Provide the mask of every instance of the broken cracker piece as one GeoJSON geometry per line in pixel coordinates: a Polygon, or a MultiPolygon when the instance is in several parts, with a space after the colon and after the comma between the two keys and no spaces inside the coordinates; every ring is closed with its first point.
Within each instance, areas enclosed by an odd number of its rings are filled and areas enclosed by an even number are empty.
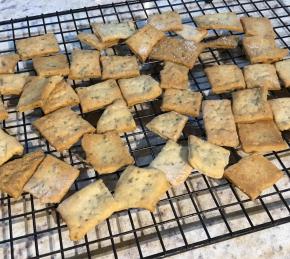
{"type": "Polygon", "coordinates": [[[77,36],[78,39],[82,42],[90,46],[91,47],[96,49],[100,51],[110,47],[114,46],[118,44],[119,40],[110,41],[106,42],[102,42],[95,34],[90,33],[86,33],[80,32],[77,36]]]}
{"type": "Polygon", "coordinates": [[[19,95],[21,94],[24,87],[29,78],[29,73],[22,73],[18,74],[4,74],[0,75],[0,94],[5,95],[19,95]]]}
{"type": "Polygon", "coordinates": [[[183,24],[181,30],[175,31],[175,33],[183,38],[183,39],[193,41],[197,43],[198,43],[204,39],[208,34],[208,31],[204,29],[196,28],[193,25],[183,24]]]}
{"type": "Polygon", "coordinates": [[[290,129],[290,98],[284,97],[286,98],[280,98],[274,99],[269,101],[274,117],[276,123],[279,129],[282,131],[290,129]]]}
{"type": "Polygon", "coordinates": [[[176,12],[172,11],[167,11],[169,12],[164,12],[160,14],[156,14],[149,16],[148,20],[148,24],[149,24],[153,26],[157,29],[164,32],[171,31],[177,31],[182,29],[182,24],[180,15],[176,12]]]}
{"type": "Polygon", "coordinates": [[[279,77],[285,87],[290,87],[290,59],[288,59],[286,60],[280,61],[276,63],[275,64],[276,69],[279,77]]]}
{"type": "Polygon", "coordinates": [[[4,54],[0,55],[0,74],[11,74],[15,72],[15,69],[17,64],[19,60],[20,59],[18,54],[4,54]]]}

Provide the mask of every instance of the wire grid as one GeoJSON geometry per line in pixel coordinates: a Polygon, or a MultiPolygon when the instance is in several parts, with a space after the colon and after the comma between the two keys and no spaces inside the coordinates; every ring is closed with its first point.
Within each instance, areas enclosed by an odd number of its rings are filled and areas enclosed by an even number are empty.
{"type": "MultiPolygon", "coordinates": [[[[90,258],[94,257],[103,258],[151,258],[162,257],[224,240],[280,224],[289,222],[290,184],[289,178],[290,158],[290,149],[283,151],[270,153],[265,156],[284,172],[285,177],[261,195],[256,201],[250,201],[247,196],[232,186],[225,180],[213,180],[194,171],[184,184],[167,192],[159,203],[154,214],[144,210],[131,209],[126,211],[117,212],[78,242],[73,242],[69,240],[67,227],[55,211],[56,205],[50,204],[42,205],[29,194],[23,194],[21,199],[15,200],[2,193],[0,200],[0,258],[38,258],[42,257],[53,258],[90,258]]],[[[203,1],[171,0],[159,1],[131,1],[115,4],[105,5],[53,13],[0,22],[0,53],[15,52],[15,40],[48,32],[55,33],[63,53],[69,58],[72,48],[89,48],[76,40],[76,34],[81,31],[91,32],[90,23],[128,20],[134,20],[137,28],[143,27],[149,15],[170,10],[178,11],[184,23],[193,24],[193,17],[204,14],[231,11],[235,12],[240,16],[265,16],[271,19],[276,32],[278,45],[289,48],[290,44],[289,13],[289,6],[278,0],[261,1],[257,0],[248,0],[216,1],[210,4],[203,1]]],[[[29,113],[17,113],[15,108],[19,97],[1,96],[9,112],[9,119],[3,122],[2,127],[10,134],[16,137],[25,147],[26,153],[41,148],[78,168],[82,173],[70,190],[70,194],[85,186],[96,179],[102,178],[109,189],[113,190],[121,172],[104,176],[100,176],[83,162],[84,155],[78,142],[67,152],[60,154],[31,126],[31,122],[43,115],[39,110],[29,113]]],[[[146,123],[160,113],[160,99],[135,106],[132,111],[137,125],[137,130],[122,136],[135,160],[137,166],[143,167],[148,165],[164,145],[165,141],[148,131],[145,127],[146,123]]],[[[240,47],[234,50],[219,51],[211,48],[200,55],[198,62],[190,72],[190,85],[193,90],[200,91],[205,99],[211,98],[209,91],[210,87],[202,69],[209,64],[225,64],[232,63],[242,67],[248,64],[240,47]]],[[[205,137],[202,117],[190,119],[183,132],[180,143],[185,143],[189,134],[205,137]]],[[[160,62],[150,61],[142,65],[142,73],[149,73],[158,79],[159,72],[161,68],[160,62]]],[[[132,54],[123,43],[102,53],[109,55],[115,54],[119,55],[132,54]]],[[[84,114],[78,106],[75,110],[94,125],[101,113],[95,112],[84,114]]],[[[31,61],[18,63],[17,72],[34,72],[31,61]]],[[[72,81],[73,87],[90,85],[99,81],[91,80],[84,82],[72,81]]],[[[275,93],[271,92],[271,97],[289,96],[289,90],[284,90],[275,93]]],[[[231,163],[236,162],[239,158],[236,151],[232,150],[231,163]]],[[[283,132],[283,137],[289,145],[290,137],[289,132],[283,132]]],[[[222,31],[210,31],[213,37],[226,33],[222,31]]],[[[217,98],[231,98],[226,93],[217,98]]]]}

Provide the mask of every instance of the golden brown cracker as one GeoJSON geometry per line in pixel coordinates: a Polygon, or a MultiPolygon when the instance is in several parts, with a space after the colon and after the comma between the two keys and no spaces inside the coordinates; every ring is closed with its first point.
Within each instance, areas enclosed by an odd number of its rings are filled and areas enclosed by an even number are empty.
{"type": "Polygon", "coordinates": [[[239,36],[233,35],[229,35],[231,36],[222,36],[216,39],[207,41],[204,44],[205,47],[208,48],[225,49],[232,49],[237,48],[239,41],[239,36]]]}
{"type": "Polygon", "coordinates": [[[6,74],[0,75],[0,94],[5,95],[19,95],[21,94],[24,87],[29,78],[29,73],[22,73],[18,74],[6,74]]]}
{"type": "Polygon", "coordinates": [[[11,74],[15,72],[15,69],[17,64],[19,60],[20,59],[18,54],[4,54],[0,55],[0,74],[11,74]]]}
{"type": "Polygon", "coordinates": [[[175,33],[183,38],[183,39],[193,41],[197,43],[198,43],[204,39],[208,34],[208,31],[204,29],[196,28],[192,25],[187,24],[183,24],[181,30],[175,31],[175,33]]]}
{"type": "Polygon", "coordinates": [[[264,17],[241,17],[241,22],[243,26],[245,35],[248,36],[253,36],[270,37],[275,38],[276,35],[273,29],[271,22],[268,18],[264,17]]]}
{"type": "Polygon", "coordinates": [[[114,46],[118,44],[119,40],[110,41],[106,42],[102,42],[95,34],[90,33],[86,33],[80,32],[77,36],[78,39],[82,42],[90,46],[91,47],[96,49],[100,51],[110,47],[114,46]]]}
{"type": "Polygon", "coordinates": [[[5,108],[3,103],[1,99],[0,101],[0,121],[6,120],[7,119],[9,115],[5,108]]]}
{"type": "Polygon", "coordinates": [[[172,11],[168,11],[160,14],[156,14],[149,16],[148,21],[149,24],[159,30],[164,32],[171,31],[177,31],[182,29],[182,24],[180,15],[176,12],[172,11]]]}
{"type": "Polygon", "coordinates": [[[274,119],[279,129],[282,131],[290,129],[290,98],[288,97],[284,97],[286,98],[280,98],[274,99],[269,101],[274,117],[274,119]]]}
{"type": "Polygon", "coordinates": [[[286,60],[280,61],[276,63],[275,64],[276,69],[279,77],[285,87],[290,87],[290,59],[288,59],[286,60]]]}

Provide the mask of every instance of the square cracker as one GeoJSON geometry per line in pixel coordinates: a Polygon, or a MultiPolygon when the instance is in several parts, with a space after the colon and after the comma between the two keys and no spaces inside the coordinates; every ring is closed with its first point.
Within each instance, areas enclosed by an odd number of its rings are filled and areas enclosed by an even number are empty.
{"type": "Polygon", "coordinates": [[[94,78],[100,78],[101,76],[100,58],[100,54],[99,51],[93,50],[88,50],[74,49],[72,52],[72,60],[69,74],[69,78],[74,80],[78,80],[94,78]]]}
{"type": "Polygon", "coordinates": [[[9,116],[7,111],[6,110],[2,101],[1,99],[0,102],[0,121],[6,120],[8,117],[9,116]]]}
{"type": "Polygon", "coordinates": [[[90,123],[83,119],[76,113],[69,108],[65,107],[55,111],[38,119],[33,122],[33,124],[55,149],[60,152],[67,150],[80,139],[83,135],[87,133],[91,133],[95,131],[95,129],[90,123]]]}
{"type": "Polygon", "coordinates": [[[18,199],[23,192],[23,188],[35,171],[40,163],[44,159],[45,155],[43,151],[40,150],[38,151],[26,154],[22,158],[16,159],[1,166],[0,169],[0,189],[1,191],[9,194],[12,198],[18,199]]]}
{"type": "Polygon", "coordinates": [[[5,95],[20,95],[24,87],[24,86],[29,78],[29,73],[22,73],[18,74],[6,74],[0,75],[0,94],[5,95]]]}
{"type": "Polygon", "coordinates": [[[179,113],[182,114],[194,117],[198,117],[199,116],[202,98],[202,94],[198,92],[194,92],[190,90],[170,89],[166,89],[163,95],[161,107],[160,107],[162,111],[174,111],[179,113]]]}
{"type": "Polygon", "coordinates": [[[241,22],[243,26],[244,30],[246,36],[253,36],[270,37],[275,38],[276,35],[273,29],[271,22],[268,18],[264,17],[241,17],[241,22]]]}
{"type": "Polygon", "coordinates": [[[137,55],[142,62],[144,62],[148,57],[152,50],[152,49],[157,43],[159,41],[165,36],[162,32],[158,30],[154,27],[148,24],[139,30],[128,39],[127,38],[126,43],[132,52],[137,55]]]}
{"type": "Polygon", "coordinates": [[[149,130],[153,132],[163,138],[172,140],[176,142],[179,138],[185,125],[188,120],[188,117],[180,114],[174,111],[169,112],[165,113],[159,115],[151,120],[146,126],[149,130]]]}
{"type": "Polygon", "coordinates": [[[119,133],[130,132],[135,130],[136,128],[136,124],[132,115],[127,105],[123,99],[119,99],[114,101],[111,105],[107,106],[105,110],[99,119],[97,123],[97,132],[99,133],[103,133],[109,131],[115,130],[119,133]]]}
{"type": "Polygon", "coordinates": [[[137,60],[135,56],[101,56],[102,70],[102,79],[112,79],[129,78],[133,77],[138,76],[140,75],[139,68],[137,60]]]}
{"type": "Polygon", "coordinates": [[[284,97],[286,98],[279,98],[271,100],[269,100],[270,105],[274,116],[274,119],[279,129],[282,131],[290,129],[290,98],[284,97]]]}
{"type": "Polygon", "coordinates": [[[150,54],[150,59],[155,59],[161,61],[169,61],[175,63],[183,65],[191,69],[194,65],[199,55],[203,51],[204,47],[203,44],[196,43],[192,41],[188,41],[180,38],[165,37],[158,42],[153,48],[150,54]]]}
{"type": "Polygon", "coordinates": [[[182,29],[182,24],[180,15],[176,12],[172,11],[168,11],[160,14],[157,14],[149,16],[148,21],[149,24],[153,26],[157,29],[164,32],[171,31],[177,31],[182,29]]]}
{"type": "Polygon", "coordinates": [[[86,87],[82,87],[76,88],[77,93],[79,97],[81,105],[83,112],[88,112],[100,109],[110,104],[115,100],[118,99],[122,99],[122,95],[120,90],[116,82],[116,81],[111,79],[106,81],[102,82],[86,87]]]}
{"type": "Polygon", "coordinates": [[[193,41],[197,43],[198,43],[204,39],[208,34],[208,31],[203,29],[197,28],[196,29],[193,25],[183,24],[181,30],[175,31],[175,33],[183,38],[183,39],[193,41]]]}
{"type": "Polygon", "coordinates": [[[94,23],[92,24],[92,28],[94,32],[102,42],[110,42],[116,40],[120,40],[129,38],[135,31],[136,30],[133,21],[126,21],[128,22],[114,23],[105,23],[107,24],[94,23]]]}
{"type": "Polygon", "coordinates": [[[52,33],[42,35],[28,38],[16,41],[16,45],[17,51],[23,61],[24,60],[30,59],[37,56],[45,56],[50,54],[54,54],[60,51],[60,49],[56,38],[54,34],[52,33]]]}
{"type": "Polygon", "coordinates": [[[265,120],[271,120],[273,116],[267,99],[268,90],[264,88],[253,88],[237,91],[232,93],[232,107],[235,120],[236,123],[251,123],[256,121],[265,120]]]}
{"type": "Polygon", "coordinates": [[[226,36],[218,37],[217,39],[211,40],[208,41],[204,43],[204,46],[207,48],[226,49],[230,49],[237,48],[239,41],[239,36],[233,35],[229,35],[231,36],[226,36]]]}
{"type": "Polygon", "coordinates": [[[227,168],[224,174],[226,178],[240,189],[249,196],[251,200],[255,200],[262,192],[264,190],[270,187],[276,183],[279,179],[283,177],[283,174],[280,170],[264,157],[260,155],[253,155],[243,158],[237,163],[227,168]]]}
{"type": "Polygon", "coordinates": [[[15,72],[15,68],[19,60],[20,59],[18,54],[3,54],[5,55],[0,55],[0,74],[10,74],[15,72]]]}
{"type": "Polygon", "coordinates": [[[32,59],[34,68],[39,76],[43,76],[44,77],[57,75],[62,76],[67,76],[69,73],[69,66],[66,55],[62,54],[57,54],[52,56],[44,57],[35,57],[32,59]]]}
{"type": "Polygon", "coordinates": [[[282,59],[286,56],[288,55],[288,51],[289,50],[276,47],[275,40],[272,38],[266,38],[258,36],[245,36],[243,39],[243,46],[247,57],[250,61],[251,64],[260,63],[273,63],[282,59]]]}
{"type": "Polygon", "coordinates": [[[110,41],[106,42],[102,42],[95,34],[90,33],[86,33],[80,32],[77,36],[78,39],[82,42],[90,46],[91,47],[96,49],[100,51],[101,50],[111,47],[118,44],[119,40],[110,41]]]}
{"type": "Polygon", "coordinates": [[[110,192],[105,185],[101,179],[97,181],[92,183],[83,188],[66,199],[58,206],[57,210],[67,225],[69,230],[69,236],[72,241],[77,241],[84,237],[84,235],[113,214],[113,212],[117,210],[117,204],[113,198],[110,192]]]}
{"type": "Polygon", "coordinates": [[[126,165],[133,164],[134,160],[125,146],[121,139],[119,135],[116,131],[111,131],[103,134],[86,134],[82,139],[81,144],[86,154],[86,159],[94,168],[99,174],[107,174],[115,172],[126,165]]]}
{"type": "Polygon", "coordinates": [[[79,98],[78,96],[71,86],[64,80],[62,80],[62,81],[58,83],[47,99],[43,101],[43,103],[41,107],[45,114],[49,113],[61,108],[69,106],[74,106],[78,104],[79,104],[79,98]]]}
{"type": "Polygon", "coordinates": [[[205,74],[207,75],[212,91],[214,94],[218,94],[228,92],[233,90],[246,88],[246,86],[243,75],[242,70],[236,65],[216,65],[209,67],[205,68],[205,74]]]}
{"type": "Polygon", "coordinates": [[[128,106],[132,106],[136,104],[142,103],[153,100],[154,99],[161,95],[162,91],[160,87],[159,88],[159,83],[150,76],[148,75],[142,75],[137,77],[128,79],[122,79],[118,80],[119,85],[122,93],[128,105],[128,106]]]}
{"type": "Polygon", "coordinates": [[[170,185],[164,173],[158,169],[152,168],[140,168],[133,166],[128,166],[121,176],[117,183],[116,188],[114,193],[114,197],[118,205],[118,209],[121,210],[133,208],[143,208],[148,210],[152,212],[155,210],[156,205],[160,199],[170,187],[170,185]]]}
{"type": "Polygon", "coordinates": [[[202,109],[203,111],[203,118],[208,142],[217,145],[222,146],[233,147],[237,147],[239,143],[238,135],[237,132],[234,118],[231,107],[231,101],[224,99],[222,100],[207,100],[203,101],[202,109]]]}
{"type": "Polygon", "coordinates": [[[48,154],[41,163],[35,172],[29,180],[24,187],[24,191],[28,192],[40,200],[41,203],[59,203],[68,191],[71,186],[79,175],[79,171],[72,166],[48,154]]]}
{"type": "Polygon", "coordinates": [[[229,162],[230,151],[221,147],[208,142],[201,139],[195,136],[191,135],[188,138],[188,147],[189,151],[188,160],[190,165],[201,173],[213,178],[219,179],[223,177],[225,167],[229,162]]]}
{"type": "Polygon", "coordinates": [[[165,89],[167,88],[184,89],[188,89],[188,83],[189,85],[188,76],[189,69],[185,66],[177,64],[170,62],[165,62],[165,64],[163,70],[161,70],[160,75],[161,80],[160,87],[165,89]]]}
{"type": "Polygon", "coordinates": [[[281,89],[278,77],[276,73],[276,70],[274,65],[270,64],[252,64],[254,65],[249,65],[243,68],[244,76],[247,87],[247,88],[264,87],[268,89],[269,90],[277,90],[281,89]]]}
{"type": "Polygon", "coordinates": [[[188,163],[187,158],[188,160],[188,148],[180,145],[173,141],[168,140],[166,144],[161,151],[154,160],[150,163],[150,167],[156,168],[165,173],[168,180],[173,187],[177,186],[186,181],[186,180],[191,173],[193,169],[188,163]]]}
{"type": "Polygon", "coordinates": [[[275,64],[276,69],[279,77],[282,82],[283,83],[285,87],[290,87],[290,59],[288,59],[286,60],[280,61],[276,63],[275,64]]]}
{"type": "Polygon", "coordinates": [[[245,124],[238,124],[238,130],[239,136],[243,150],[248,153],[255,152],[260,152],[262,153],[267,152],[278,151],[283,150],[288,148],[288,144],[284,141],[279,130],[276,125],[272,120],[267,121],[258,121],[253,123],[245,124]]]}
{"type": "Polygon", "coordinates": [[[7,161],[15,155],[21,155],[23,152],[23,147],[17,140],[17,139],[11,136],[6,133],[0,128],[0,165],[4,164],[7,161]]]}

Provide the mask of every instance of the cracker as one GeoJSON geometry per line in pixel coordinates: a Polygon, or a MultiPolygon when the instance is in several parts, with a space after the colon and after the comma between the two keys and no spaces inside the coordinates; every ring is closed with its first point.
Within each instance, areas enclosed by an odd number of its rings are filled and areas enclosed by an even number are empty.
{"type": "Polygon", "coordinates": [[[114,46],[118,44],[119,40],[110,41],[106,42],[102,42],[95,34],[90,33],[86,33],[80,32],[77,36],[78,39],[82,42],[90,46],[91,47],[96,49],[100,51],[110,47],[114,46]]]}
{"type": "Polygon", "coordinates": [[[186,181],[186,180],[191,173],[193,169],[188,163],[187,158],[188,160],[188,148],[180,145],[173,141],[168,140],[166,144],[161,151],[154,160],[150,163],[150,167],[156,168],[165,173],[168,180],[173,187],[177,186],[186,181]]]}
{"type": "Polygon", "coordinates": [[[114,101],[111,105],[107,106],[107,107],[101,116],[97,123],[97,132],[99,133],[103,133],[109,131],[115,130],[119,133],[130,132],[135,130],[136,128],[136,124],[132,115],[124,100],[120,99],[114,101]]]}
{"type": "Polygon", "coordinates": [[[241,17],[241,22],[244,29],[244,32],[246,36],[253,36],[270,37],[275,38],[276,35],[273,29],[271,22],[268,18],[264,17],[241,17]]]}
{"type": "Polygon", "coordinates": [[[79,175],[79,171],[72,166],[48,154],[41,163],[35,172],[29,180],[24,187],[24,191],[25,191],[31,194],[35,197],[38,198],[41,203],[59,203],[68,191],[71,186],[79,175]]]}
{"type": "Polygon", "coordinates": [[[175,31],[182,30],[182,24],[180,15],[176,12],[172,11],[168,11],[160,14],[157,14],[149,16],[148,21],[149,24],[153,26],[157,29],[164,32],[171,31],[175,31]]]}
{"type": "Polygon", "coordinates": [[[6,120],[8,117],[8,113],[5,108],[3,103],[1,99],[0,101],[0,121],[6,120]]]}
{"type": "Polygon", "coordinates": [[[84,113],[100,109],[110,104],[115,100],[118,99],[122,99],[122,96],[119,88],[116,82],[116,81],[111,79],[106,81],[102,82],[86,87],[82,87],[76,88],[77,93],[79,97],[82,109],[84,113]]]}
{"type": "Polygon", "coordinates": [[[213,178],[219,179],[223,177],[225,167],[229,162],[230,151],[227,150],[221,147],[208,142],[201,139],[192,135],[188,136],[188,147],[189,151],[188,160],[190,165],[201,173],[213,178]]]}
{"type": "Polygon", "coordinates": [[[150,76],[148,75],[142,75],[137,77],[128,79],[124,79],[118,80],[119,85],[122,93],[128,105],[128,106],[132,106],[136,104],[142,103],[153,100],[154,99],[161,95],[162,91],[160,87],[159,88],[159,83],[150,76]]]}
{"type": "Polygon", "coordinates": [[[132,52],[137,55],[142,62],[143,62],[147,59],[153,48],[157,43],[159,41],[165,36],[162,32],[156,29],[152,26],[148,24],[139,30],[128,39],[127,38],[126,43],[132,52]]]}
{"type": "Polygon", "coordinates": [[[166,89],[163,95],[161,107],[162,112],[163,111],[174,111],[179,113],[182,114],[194,117],[198,117],[200,112],[200,108],[202,99],[202,94],[199,92],[194,92],[190,90],[170,89],[166,89]]]}
{"type": "Polygon", "coordinates": [[[255,152],[259,152],[263,153],[265,152],[280,151],[288,148],[288,144],[284,141],[279,130],[276,125],[272,120],[267,121],[259,121],[252,123],[247,124],[243,123],[244,124],[238,124],[238,130],[239,136],[243,150],[248,153],[255,152]]]}
{"type": "Polygon", "coordinates": [[[175,31],[175,33],[183,38],[183,39],[193,41],[197,43],[198,43],[204,39],[208,34],[208,31],[203,29],[197,28],[196,29],[193,25],[183,24],[181,30],[175,31]]]}
{"type": "Polygon", "coordinates": [[[95,128],[88,122],[80,117],[77,113],[73,112],[70,108],[66,107],[55,111],[36,120],[32,123],[48,141],[57,151],[61,152],[70,148],[74,144],[85,134],[94,132],[95,128]]]}
{"type": "Polygon", "coordinates": [[[213,40],[208,41],[204,43],[206,48],[226,49],[233,49],[238,47],[239,40],[239,36],[233,35],[229,35],[231,36],[223,36],[213,40]]]}
{"type": "Polygon", "coordinates": [[[265,189],[269,188],[274,185],[277,181],[283,177],[283,174],[280,170],[264,157],[261,155],[252,155],[247,157],[243,158],[237,163],[227,168],[224,175],[229,181],[235,185],[242,191],[248,195],[252,199],[250,200],[255,200],[265,189]]]}
{"type": "Polygon", "coordinates": [[[69,236],[72,241],[77,241],[84,237],[84,235],[113,214],[113,212],[117,210],[117,204],[113,198],[110,192],[105,185],[101,179],[95,182],[88,185],[82,189],[75,193],[65,200],[58,206],[57,210],[67,225],[69,230],[69,236]]]}
{"type": "Polygon", "coordinates": [[[4,55],[0,55],[0,74],[10,74],[15,72],[15,68],[19,60],[20,59],[18,54],[2,54],[4,55]]]}
{"type": "Polygon", "coordinates": [[[139,68],[137,60],[135,56],[101,56],[102,70],[102,79],[112,79],[129,78],[133,77],[138,76],[140,75],[139,68]]]}
{"type": "Polygon", "coordinates": [[[63,80],[57,84],[55,88],[51,93],[48,98],[44,101],[41,107],[45,114],[49,113],[61,108],[69,106],[74,106],[78,104],[79,104],[79,100],[78,96],[71,86],[64,80],[63,80]]]}
{"type": "Polygon", "coordinates": [[[256,121],[265,120],[271,120],[273,116],[267,99],[268,90],[264,88],[253,88],[237,91],[232,93],[232,101],[233,99],[232,107],[235,120],[236,123],[251,123],[256,121]]]}
{"type": "Polygon", "coordinates": [[[81,144],[86,154],[86,159],[94,168],[99,174],[107,174],[112,173],[127,165],[134,163],[134,160],[125,146],[122,141],[119,135],[116,131],[111,131],[103,134],[87,134],[82,138],[81,144]]]}
{"type": "Polygon", "coordinates": [[[17,51],[23,61],[24,60],[30,59],[37,56],[45,56],[50,54],[54,54],[60,51],[60,49],[56,38],[54,34],[52,33],[42,35],[28,38],[16,41],[16,45],[17,51]]]}
{"type": "Polygon", "coordinates": [[[231,91],[239,89],[243,89],[247,87],[246,86],[243,75],[242,70],[236,65],[213,65],[215,66],[208,67],[204,70],[206,75],[207,75],[209,82],[211,86],[212,93],[217,94],[225,93],[231,91]]]}
{"type": "Polygon", "coordinates": [[[280,61],[276,63],[275,62],[275,66],[279,77],[285,87],[290,87],[290,59],[286,60],[280,61]]]}
{"type": "Polygon", "coordinates": [[[286,56],[288,55],[288,51],[289,50],[276,47],[275,40],[272,38],[267,38],[256,36],[251,36],[249,37],[247,36],[243,38],[243,46],[247,57],[250,61],[251,64],[260,63],[273,63],[278,61],[282,59],[286,56]]]}
{"type": "Polygon", "coordinates": [[[286,98],[280,98],[274,99],[269,101],[274,117],[276,123],[279,129],[282,131],[290,129],[290,98],[284,97],[286,98]]]}
{"type": "Polygon", "coordinates": [[[135,31],[135,26],[133,22],[131,21],[126,21],[128,22],[114,23],[109,23],[105,24],[95,23],[92,24],[92,28],[94,32],[102,42],[110,42],[112,41],[126,39],[130,37],[135,31]]]}
{"type": "Polygon", "coordinates": [[[230,12],[224,12],[226,13],[221,13],[209,14],[196,17],[194,17],[194,19],[198,27],[204,29],[226,30],[241,32],[243,32],[243,28],[241,23],[236,13],[230,12]]]}
{"type": "Polygon", "coordinates": [[[245,81],[247,86],[247,88],[264,87],[268,89],[269,90],[277,90],[281,89],[278,77],[276,73],[276,70],[274,65],[270,64],[252,64],[254,65],[249,65],[243,68],[245,81]]]}
{"type": "Polygon", "coordinates": [[[24,87],[24,86],[29,78],[29,73],[23,73],[19,74],[6,74],[0,75],[0,94],[5,95],[20,95],[24,87]]]}
{"type": "Polygon", "coordinates": [[[43,76],[44,77],[57,75],[62,76],[67,76],[69,73],[69,65],[67,59],[67,57],[63,54],[57,54],[52,56],[44,57],[35,57],[32,59],[34,68],[39,76],[43,76]]]}
{"type": "Polygon", "coordinates": [[[183,129],[188,119],[186,116],[180,114],[173,111],[162,114],[160,115],[159,115],[151,120],[146,126],[148,129],[161,137],[165,139],[169,139],[175,141],[177,141],[181,135],[183,129]]]}
{"type": "Polygon", "coordinates": [[[23,192],[23,188],[35,171],[40,163],[45,158],[45,154],[40,150],[35,152],[29,153],[23,156],[22,158],[16,159],[1,166],[0,169],[0,189],[1,191],[9,194],[12,198],[18,199],[23,192]]]}
{"type": "Polygon", "coordinates": [[[0,128],[0,165],[4,164],[7,161],[15,155],[21,155],[23,152],[23,147],[17,140],[17,139],[11,136],[6,133],[0,128]]]}
{"type": "Polygon", "coordinates": [[[169,61],[175,63],[183,65],[191,69],[194,65],[199,55],[203,51],[204,47],[203,44],[196,43],[192,41],[188,41],[180,38],[165,37],[158,42],[153,48],[150,54],[150,59],[155,59],[161,61],[169,61]]]}
{"type": "Polygon", "coordinates": [[[170,185],[166,178],[165,174],[161,171],[157,169],[151,168],[140,168],[133,166],[128,166],[121,176],[117,183],[116,188],[114,193],[114,197],[119,206],[119,210],[127,209],[132,208],[143,208],[148,210],[152,212],[155,210],[157,204],[160,199],[170,187],[170,185]]]}
{"type": "Polygon", "coordinates": [[[237,147],[239,143],[238,134],[237,134],[235,122],[231,107],[231,101],[224,99],[222,100],[207,100],[203,101],[203,118],[208,142],[217,145],[222,146],[233,147],[237,147]]]}
{"type": "Polygon", "coordinates": [[[184,89],[188,89],[188,83],[189,85],[188,76],[189,69],[185,66],[177,64],[170,62],[165,62],[165,64],[163,70],[161,70],[160,75],[161,80],[160,87],[165,89],[167,88],[184,89]]]}
{"type": "Polygon", "coordinates": [[[100,60],[99,62],[100,55],[99,51],[93,50],[88,50],[74,49],[72,52],[72,60],[69,74],[69,78],[75,80],[80,80],[94,78],[99,78],[101,77],[101,73],[100,60]]]}

